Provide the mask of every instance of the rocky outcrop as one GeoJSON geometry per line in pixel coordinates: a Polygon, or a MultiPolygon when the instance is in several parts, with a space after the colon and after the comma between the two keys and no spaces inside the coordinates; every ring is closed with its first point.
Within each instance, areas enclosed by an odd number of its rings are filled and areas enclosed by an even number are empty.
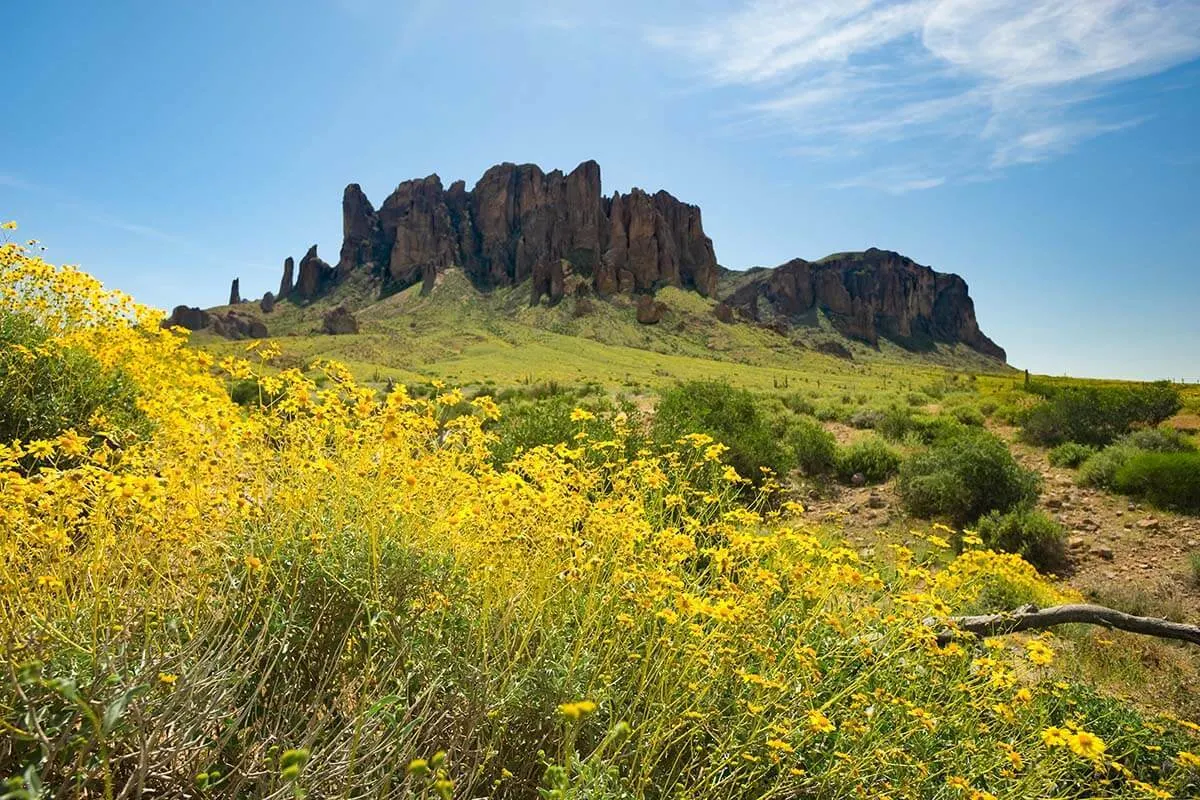
{"type": "Polygon", "coordinates": [[[278,294],[275,299],[282,300],[292,293],[294,286],[294,261],[292,257],[287,257],[284,262],[284,267],[278,294]]]}
{"type": "Polygon", "coordinates": [[[311,300],[333,284],[336,273],[335,269],[317,255],[317,245],[313,244],[302,259],[299,265],[298,275],[294,289],[294,293],[300,300],[311,300]]]}
{"type": "Polygon", "coordinates": [[[713,308],[713,314],[720,322],[731,325],[734,321],[734,314],[731,306],[724,302],[717,302],[713,308]]]}
{"type": "Polygon", "coordinates": [[[214,333],[225,338],[234,340],[267,338],[269,334],[267,327],[262,321],[250,315],[231,310],[223,314],[217,314],[211,315],[210,327],[214,333]]]}
{"type": "Polygon", "coordinates": [[[170,316],[162,322],[162,327],[181,327],[191,331],[199,330],[207,327],[210,323],[210,315],[205,311],[197,307],[189,307],[182,304],[174,308],[170,316]]]}
{"type": "MultiPolygon", "coordinates": [[[[343,196],[343,242],[336,268],[315,269],[315,250],[301,261],[295,292],[301,299],[310,299],[356,270],[365,269],[383,279],[389,291],[401,290],[422,280],[428,287],[436,274],[453,265],[461,267],[476,286],[484,290],[533,280],[535,302],[545,295],[553,303],[561,299],[565,269],[587,278],[600,293],[651,291],[665,285],[694,289],[708,296],[715,292],[718,267],[711,242],[703,232],[699,209],[660,191],[652,196],[638,189],[606,199],[601,193],[600,165],[588,160],[566,175],[557,169],[546,174],[537,165],[503,163],[487,170],[470,192],[461,180],[445,189],[438,175],[401,182],[376,211],[357,183],[348,185],[343,196]]],[[[281,282],[280,298],[287,295],[281,282]]]]}
{"type": "Polygon", "coordinates": [[[265,313],[270,313],[274,310],[275,304],[275,296],[269,291],[264,294],[264,295],[259,304],[261,310],[265,313]]]}
{"type": "Polygon", "coordinates": [[[978,325],[966,283],[958,275],[939,273],[896,253],[872,248],[864,252],[839,254],[811,263],[797,258],[773,269],[758,271],[722,300],[732,308],[755,321],[796,320],[816,308],[824,312],[837,330],[847,336],[876,346],[881,336],[911,349],[926,349],[935,342],[954,343],[961,342],[994,359],[1005,360],[1005,351],[983,334],[978,325]]]}
{"type": "Polygon", "coordinates": [[[239,288],[239,279],[235,278],[232,282],[230,292],[229,305],[236,305],[241,303],[242,301],[239,288]]]}
{"type": "Polygon", "coordinates": [[[661,302],[655,301],[651,295],[645,294],[639,296],[636,308],[636,318],[639,323],[645,325],[653,325],[659,323],[667,310],[667,306],[661,302]]]}
{"type": "Polygon", "coordinates": [[[351,334],[356,334],[359,330],[358,322],[352,313],[343,306],[338,306],[324,315],[322,322],[322,332],[332,335],[351,334]]]}

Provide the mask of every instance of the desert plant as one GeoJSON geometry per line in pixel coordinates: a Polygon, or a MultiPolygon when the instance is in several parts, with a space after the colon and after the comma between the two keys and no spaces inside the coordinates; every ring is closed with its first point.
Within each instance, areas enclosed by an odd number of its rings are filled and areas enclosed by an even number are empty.
{"type": "Polygon", "coordinates": [[[1067,442],[1055,447],[1049,452],[1047,457],[1050,464],[1057,467],[1077,468],[1096,452],[1096,448],[1072,442],[1067,442]]]}
{"type": "Polygon", "coordinates": [[[977,523],[977,533],[988,548],[1018,554],[1043,572],[1054,572],[1062,569],[1066,564],[1065,533],[1062,526],[1041,512],[1027,507],[1021,507],[1007,512],[993,511],[980,518],[977,523]]]}
{"type": "Polygon", "coordinates": [[[1200,453],[1188,452],[1152,452],[1142,451],[1132,456],[1117,471],[1112,482],[1113,489],[1122,493],[1142,497],[1155,506],[1189,512],[1200,512],[1200,453]]]}
{"type": "Polygon", "coordinates": [[[1196,448],[1189,439],[1178,431],[1168,427],[1157,427],[1136,430],[1121,438],[1118,443],[1144,451],[1164,453],[1172,453],[1195,452],[1196,448]]]}
{"type": "Polygon", "coordinates": [[[793,461],[800,470],[811,476],[820,475],[830,472],[836,463],[837,447],[834,437],[815,420],[801,417],[788,426],[786,442],[791,451],[793,461]]]}
{"type": "Polygon", "coordinates": [[[790,456],[777,436],[770,419],[762,411],[751,393],[718,381],[694,381],[675,386],[664,392],[655,413],[653,424],[653,436],[660,444],[667,445],[690,433],[705,433],[729,448],[726,460],[743,476],[757,482],[763,478],[763,467],[781,476],[791,470],[790,456]]]}
{"type": "Polygon", "coordinates": [[[874,409],[860,409],[852,414],[849,420],[849,424],[856,429],[875,429],[884,417],[884,413],[874,409]]]}
{"type": "Polygon", "coordinates": [[[1139,425],[1157,425],[1178,411],[1182,404],[1177,390],[1169,384],[1160,383],[1140,386],[1095,387],[1043,387],[1041,393],[1047,396],[1046,400],[1028,409],[1021,417],[1022,435],[1028,441],[1049,447],[1068,441],[1101,446],[1109,444],[1139,425]]]}
{"type": "Polygon", "coordinates": [[[106,367],[93,355],[82,347],[57,342],[32,316],[0,309],[0,444],[20,440],[51,440],[70,429],[85,435],[95,431],[95,423],[103,422],[107,436],[142,435],[147,432],[148,423],[145,414],[137,407],[139,389],[126,372],[118,367],[106,367]]]}
{"type": "Polygon", "coordinates": [[[868,437],[838,449],[835,464],[836,472],[839,479],[845,482],[851,482],[855,475],[861,475],[867,483],[877,483],[885,481],[895,474],[900,467],[902,460],[901,456],[876,436],[868,437]]]}
{"type": "Polygon", "coordinates": [[[926,450],[910,457],[901,469],[899,489],[905,508],[915,516],[946,519],[958,526],[966,525],[993,510],[1006,511],[1035,500],[1039,489],[1039,476],[1016,463],[1006,444],[993,435],[982,431],[968,431],[954,437],[940,440],[926,450]]]}
{"type": "Polygon", "coordinates": [[[1140,452],[1136,448],[1124,445],[1111,445],[1090,456],[1080,465],[1076,480],[1081,485],[1093,487],[1111,489],[1117,473],[1125,463],[1140,452]]]}

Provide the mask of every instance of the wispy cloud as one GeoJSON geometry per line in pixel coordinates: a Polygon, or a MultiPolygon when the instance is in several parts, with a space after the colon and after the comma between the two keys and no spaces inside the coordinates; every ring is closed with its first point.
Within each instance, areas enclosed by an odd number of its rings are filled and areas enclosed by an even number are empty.
{"type": "Polygon", "coordinates": [[[83,219],[100,226],[132,234],[144,238],[182,245],[188,244],[184,239],[148,225],[131,222],[98,209],[89,204],[78,201],[57,189],[33,183],[7,173],[0,173],[0,185],[44,196],[58,208],[73,212],[83,219]]]}
{"type": "Polygon", "coordinates": [[[945,177],[929,174],[915,166],[899,166],[870,171],[848,179],[831,184],[830,188],[838,189],[867,188],[898,195],[936,188],[946,183],[945,177]]]}
{"type": "MultiPolygon", "coordinates": [[[[831,140],[845,143],[846,149],[879,153],[893,143],[917,143],[940,173],[976,174],[980,169],[998,170],[1060,156],[1089,138],[1134,126],[1146,117],[1104,108],[1100,101],[1121,84],[1200,58],[1200,4],[1194,0],[777,0],[741,0],[732,8],[694,24],[651,28],[645,36],[652,45],[687,56],[705,82],[715,88],[738,87],[752,95],[740,110],[748,117],[786,131],[795,139],[793,150],[823,152],[831,140]]],[[[932,178],[915,178],[904,184],[927,189],[932,178]]]]}

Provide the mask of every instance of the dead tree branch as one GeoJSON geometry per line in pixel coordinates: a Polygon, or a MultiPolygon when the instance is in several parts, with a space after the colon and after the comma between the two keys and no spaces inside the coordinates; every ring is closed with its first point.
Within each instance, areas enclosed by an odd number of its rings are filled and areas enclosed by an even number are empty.
{"type": "Polygon", "coordinates": [[[1200,645],[1200,626],[1178,623],[1156,618],[1136,616],[1103,606],[1084,604],[1066,604],[1043,609],[1030,605],[1008,612],[996,614],[955,617],[940,621],[932,618],[925,621],[933,627],[944,626],[947,622],[952,626],[939,632],[937,640],[939,645],[946,645],[962,632],[987,637],[1074,623],[1095,625],[1160,638],[1175,639],[1200,645]]]}

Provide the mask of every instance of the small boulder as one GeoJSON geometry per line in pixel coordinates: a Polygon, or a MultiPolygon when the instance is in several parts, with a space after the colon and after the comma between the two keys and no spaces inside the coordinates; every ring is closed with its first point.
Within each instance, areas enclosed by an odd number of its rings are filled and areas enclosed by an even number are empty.
{"type": "Polygon", "coordinates": [[[275,306],[275,297],[273,293],[267,290],[260,302],[260,309],[265,313],[271,313],[275,306]]]}
{"type": "Polygon", "coordinates": [[[208,327],[211,322],[210,315],[205,311],[197,307],[189,307],[181,305],[174,308],[170,316],[161,323],[163,328],[172,327],[181,327],[193,331],[199,330],[208,327]]]}
{"type": "Polygon", "coordinates": [[[873,509],[880,509],[885,508],[887,504],[883,497],[877,492],[872,491],[870,494],[867,501],[868,506],[873,509]]]}
{"type": "Polygon", "coordinates": [[[252,316],[230,310],[225,314],[213,315],[211,327],[214,333],[223,337],[234,340],[267,338],[269,334],[267,327],[262,321],[252,316]]]}
{"type": "Polygon", "coordinates": [[[860,487],[866,484],[866,480],[865,476],[861,473],[854,473],[851,478],[851,484],[856,487],[860,487]]]}
{"type": "Polygon", "coordinates": [[[330,335],[353,334],[358,333],[359,327],[356,319],[350,311],[343,306],[339,306],[324,315],[322,325],[323,332],[330,335]]]}
{"type": "Polygon", "coordinates": [[[646,325],[651,325],[659,323],[662,319],[668,307],[663,303],[655,301],[651,295],[641,295],[638,300],[636,312],[637,321],[641,324],[646,325]]]}
{"type": "Polygon", "coordinates": [[[1092,554],[1106,560],[1110,561],[1114,559],[1114,552],[1112,548],[1104,545],[1096,545],[1091,550],[1092,554]]]}

